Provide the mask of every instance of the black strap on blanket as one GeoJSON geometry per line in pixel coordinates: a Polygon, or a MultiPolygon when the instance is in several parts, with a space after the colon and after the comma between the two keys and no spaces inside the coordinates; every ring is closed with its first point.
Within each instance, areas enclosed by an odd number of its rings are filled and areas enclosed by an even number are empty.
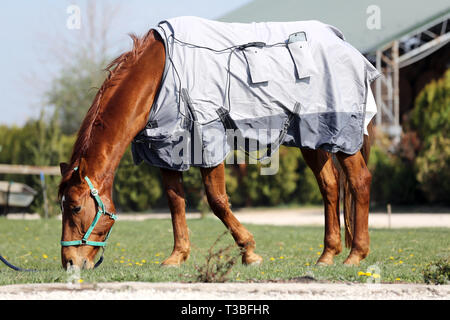
{"type": "MultiPolygon", "coordinates": [[[[289,114],[288,119],[284,122],[283,128],[276,142],[272,144],[267,145],[267,154],[270,158],[272,154],[272,147],[278,148],[279,145],[282,144],[292,122],[299,113],[301,105],[299,102],[295,103],[293,111],[288,110],[289,114]]],[[[222,107],[216,111],[223,125],[226,130],[235,130],[236,135],[235,133],[234,137],[236,138],[242,134],[239,129],[236,123],[232,118],[228,110],[222,107]]]]}
{"type": "Polygon", "coordinates": [[[282,144],[284,140],[291,123],[295,118],[295,116],[299,114],[300,109],[301,105],[300,103],[296,102],[294,106],[294,110],[293,111],[289,113],[289,116],[285,123],[283,127],[283,129],[278,139],[277,144],[277,145],[282,144]]]}
{"type": "Polygon", "coordinates": [[[238,128],[235,122],[231,117],[228,110],[222,107],[217,110],[216,111],[225,128],[226,129],[233,130],[237,130],[238,128]]]}
{"type": "Polygon", "coordinates": [[[187,91],[184,87],[181,91],[181,95],[186,107],[186,114],[184,118],[184,128],[191,132],[191,163],[198,164],[202,163],[203,159],[203,138],[201,124],[199,124],[197,115],[194,109],[192,101],[187,91]],[[189,113],[191,117],[190,118],[186,115],[189,113]]]}
{"type": "Polygon", "coordinates": [[[189,126],[186,128],[190,128],[192,125],[192,121],[197,123],[198,119],[198,118],[194,109],[192,101],[186,89],[184,87],[181,91],[181,96],[185,104],[186,108],[185,120],[186,120],[185,124],[189,126]],[[191,118],[187,117],[189,112],[191,118]]]}

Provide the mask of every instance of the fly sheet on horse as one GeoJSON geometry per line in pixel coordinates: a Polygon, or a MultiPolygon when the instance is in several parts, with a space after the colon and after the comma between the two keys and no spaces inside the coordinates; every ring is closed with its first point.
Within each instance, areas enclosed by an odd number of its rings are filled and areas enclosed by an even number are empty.
{"type": "Polygon", "coordinates": [[[360,52],[345,41],[343,34],[336,28],[318,21],[272,22],[246,24],[217,22],[195,17],[178,17],[161,22],[155,30],[159,33],[164,43],[167,57],[161,87],[151,109],[147,126],[132,143],[133,156],[136,164],[144,160],[151,165],[179,171],[188,170],[190,166],[213,167],[223,162],[229,152],[236,148],[234,136],[256,142],[243,144],[245,151],[252,151],[267,145],[274,151],[281,145],[321,149],[334,153],[341,151],[347,154],[353,154],[361,148],[366,127],[377,111],[370,85],[380,74],[360,52]]]}

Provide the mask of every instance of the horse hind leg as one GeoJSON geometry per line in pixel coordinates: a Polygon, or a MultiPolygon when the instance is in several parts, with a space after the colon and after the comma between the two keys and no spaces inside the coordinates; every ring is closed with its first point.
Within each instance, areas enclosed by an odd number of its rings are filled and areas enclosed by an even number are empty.
{"type": "Polygon", "coordinates": [[[190,251],[190,245],[189,236],[185,213],[185,196],[182,181],[182,172],[161,169],[163,183],[171,213],[174,238],[174,247],[172,253],[162,264],[162,266],[178,266],[189,258],[190,251]]]}
{"type": "Polygon", "coordinates": [[[370,243],[368,226],[369,208],[370,193],[371,175],[367,167],[366,162],[360,151],[353,155],[349,155],[341,153],[337,153],[336,155],[346,176],[346,177],[355,207],[355,216],[352,220],[352,224],[353,234],[351,240],[351,250],[349,255],[343,264],[356,265],[369,254],[369,247],[370,243]]]}
{"type": "Polygon", "coordinates": [[[339,209],[339,174],[333,163],[332,157],[326,152],[321,150],[301,149],[305,161],[312,170],[316,178],[323,198],[325,215],[325,223],[324,248],[322,253],[317,262],[318,265],[333,265],[334,256],[339,254],[342,250],[340,230],[339,209]]]}
{"type": "Polygon", "coordinates": [[[256,246],[253,235],[239,222],[233,214],[230,208],[226,192],[225,179],[225,168],[223,163],[213,168],[201,168],[201,173],[209,205],[216,216],[221,220],[231,233],[238,246],[243,249],[242,260],[243,264],[250,265],[262,263],[262,257],[254,253],[254,250],[256,246]]]}

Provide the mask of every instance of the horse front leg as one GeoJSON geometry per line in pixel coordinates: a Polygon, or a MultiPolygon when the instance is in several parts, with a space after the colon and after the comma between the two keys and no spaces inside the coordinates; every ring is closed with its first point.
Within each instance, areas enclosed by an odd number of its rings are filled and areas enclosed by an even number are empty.
{"type": "Polygon", "coordinates": [[[356,265],[369,254],[369,249],[370,243],[368,223],[369,212],[370,192],[371,176],[361,152],[358,151],[355,155],[349,155],[339,152],[336,155],[344,171],[349,182],[350,190],[353,197],[356,210],[355,218],[353,224],[354,231],[350,254],[343,264],[356,265]]]}
{"type": "Polygon", "coordinates": [[[242,263],[248,265],[255,264],[259,264],[263,261],[262,257],[254,253],[255,246],[256,246],[253,235],[239,222],[233,214],[230,208],[226,192],[225,177],[225,168],[223,163],[214,168],[201,168],[201,173],[209,205],[216,216],[221,220],[231,233],[238,246],[244,249],[242,257],[242,263]]]}
{"type": "Polygon", "coordinates": [[[182,173],[180,172],[163,169],[161,169],[163,183],[169,206],[171,212],[174,240],[174,245],[172,253],[162,264],[164,266],[178,266],[189,258],[190,250],[190,243],[185,213],[185,195],[182,180],[182,173]]]}
{"type": "Polygon", "coordinates": [[[301,149],[304,160],[312,170],[315,176],[323,198],[325,218],[324,249],[316,264],[318,265],[333,265],[334,256],[338,255],[342,250],[340,230],[339,209],[339,174],[333,163],[332,158],[327,152],[320,150],[305,149],[301,149]]]}

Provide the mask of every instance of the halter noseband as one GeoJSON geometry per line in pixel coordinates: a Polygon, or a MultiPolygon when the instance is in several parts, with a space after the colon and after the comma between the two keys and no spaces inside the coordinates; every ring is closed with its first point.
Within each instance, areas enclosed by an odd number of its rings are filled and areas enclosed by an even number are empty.
{"type": "MultiPolygon", "coordinates": [[[[84,178],[87,183],[90,189],[90,194],[95,200],[98,206],[98,210],[96,215],[92,223],[82,239],[73,241],[61,241],[61,246],[69,246],[88,245],[96,247],[102,247],[103,251],[112,230],[112,226],[108,232],[103,242],[89,241],[88,239],[96,225],[100,219],[103,214],[108,215],[111,219],[115,220],[118,218],[115,214],[107,212],[105,206],[98,193],[98,191],[93,185],[89,178],[87,176],[84,178]]],[[[102,262],[103,258],[103,252],[100,260],[96,263],[95,268],[102,262]]],[[[74,172],[78,170],[78,168],[74,168],[74,172]]]]}

